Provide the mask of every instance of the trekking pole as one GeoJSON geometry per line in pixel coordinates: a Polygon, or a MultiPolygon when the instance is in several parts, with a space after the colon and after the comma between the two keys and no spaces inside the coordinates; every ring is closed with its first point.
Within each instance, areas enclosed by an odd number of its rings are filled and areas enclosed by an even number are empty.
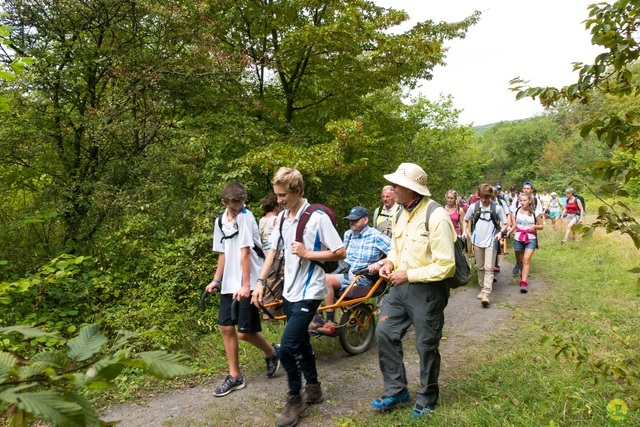
{"type": "MultiPolygon", "coordinates": [[[[238,301],[237,299],[233,299],[231,305],[231,317],[234,322],[237,320],[238,312],[238,301]]],[[[210,294],[206,289],[205,289],[201,295],[200,300],[200,308],[201,312],[204,312],[206,308],[205,305],[205,301],[210,294]]]]}
{"type": "Polygon", "coordinates": [[[504,232],[503,235],[503,254],[506,255],[508,254],[507,250],[508,244],[508,236],[506,232],[504,232]]]}
{"type": "Polygon", "coordinates": [[[273,313],[269,310],[260,302],[259,304],[260,308],[263,312],[265,314],[272,320],[275,320],[275,317],[273,313]]]}

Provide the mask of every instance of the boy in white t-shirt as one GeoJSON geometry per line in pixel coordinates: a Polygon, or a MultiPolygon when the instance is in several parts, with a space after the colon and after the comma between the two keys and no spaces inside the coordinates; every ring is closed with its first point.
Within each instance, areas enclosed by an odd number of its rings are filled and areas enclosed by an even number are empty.
{"type": "Polygon", "coordinates": [[[229,373],[222,384],[214,390],[214,395],[218,397],[225,396],[235,390],[244,388],[246,384],[240,371],[238,351],[238,340],[247,341],[264,352],[267,365],[267,377],[271,377],[277,372],[279,365],[278,346],[269,344],[261,333],[261,328],[259,310],[251,304],[252,285],[256,282],[264,257],[262,250],[258,227],[254,216],[245,206],[247,192],[242,184],[232,183],[225,186],[222,192],[222,202],[227,210],[215,221],[213,250],[219,253],[217,266],[214,278],[206,288],[209,293],[220,292],[220,303],[218,320],[229,365],[229,373]]]}
{"type": "Polygon", "coordinates": [[[478,188],[479,203],[471,204],[463,220],[472,224],[466,226],[468,237],[474,246],[478,279],[481,291],[478,295],[483,307],[488,308],[490,304],[489,297],[491,293],[494,275],[494,255],[497,250],[496,242],[507,229],[508,221],[501,203],[493,202],[494,188],[487,184],[481,184],[478,188]],[[473,229],[473,235],[469,230],[473,229]]]}
{"type": "Polygon", "coordinates": [[[260,273],[251,302],[258,307],[263,301],[263,286],[277,250],[284,248],[285,265],[283,295],[283,306],[287,321],[281,340],[279,352],[280,360],[287,373],[288,385],[288,397],[282,414],[276,423],[276,427],[289,427],[297,424],[306,404],[320,403],[322,399],[321,385],[318,380],[315,358],[308,331],[308,327],[321,303],[328,293],[324,271],[316,262],[335,261],[346,258],[346,253],[343,242],[327,214],[319,210],[314,211],[310,216],[303,234],[302,242],[296,242],[296,229],[302,215],[309,204],[303,197],[304,191],[304,182],[300,172],[291,168],[283,167],[278,170],[271,183],[279,203],[284,210],[278,216],[278,222],[270,237],[270,250],[260,273]],[[303,390],[302,383],[303,375],[306,383],[303,390]]]}

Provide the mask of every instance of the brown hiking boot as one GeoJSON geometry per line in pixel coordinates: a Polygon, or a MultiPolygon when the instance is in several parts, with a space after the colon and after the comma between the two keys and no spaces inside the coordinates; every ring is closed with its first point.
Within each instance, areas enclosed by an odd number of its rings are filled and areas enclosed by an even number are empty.
{"type": "Polygon", "coordinates": [[[306,384],[302,392],[302,398],[304,403],[309,404],[317,404],[323,402],[323,396],[321,386],[320,382],[316,384],[306,384]]]}
{"type": "Polygon", "coordinates": [[[292,427],[296,426],[299,420],[301,414],[304,409],[304,405],[302,399],[300,395],[293,396],[288,396],[288,399],[284,407],[283,413],[281,415],[276,424],[277,427],[292,427]]]}

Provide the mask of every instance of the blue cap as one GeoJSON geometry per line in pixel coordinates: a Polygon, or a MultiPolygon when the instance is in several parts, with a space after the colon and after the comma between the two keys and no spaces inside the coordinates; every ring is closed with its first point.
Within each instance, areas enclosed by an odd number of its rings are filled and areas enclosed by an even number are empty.
{"type": "Polygon", "coordinates": [[[526,181],[523,183],[523,187],[527,185],[531,187],[532,188],[534,188],[533,182],[531,181],[526,181]]]}
{"type": "Polygon", "coordinates": [[[361,206],[357,206],[353,208],[352,208],[349,215],[345,217],[345,219],[350,220],[356,220],[360,219],[364,217],[368,217],[368,213],[367,209],[361,206]]]}

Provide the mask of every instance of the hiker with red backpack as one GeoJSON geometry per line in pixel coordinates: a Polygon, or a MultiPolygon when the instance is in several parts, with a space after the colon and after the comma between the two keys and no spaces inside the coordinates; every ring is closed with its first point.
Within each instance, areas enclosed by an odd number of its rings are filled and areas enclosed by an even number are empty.
{"type": "Polygon", "coordinates": [[[289,427],[297,424],[306,404],[320,403],[323,399],[321,385],[318,379],[315,357],[311,344],[308,327],[322,301],[328,294],[324,270],[330,262],[336,262],[345,258],[346,252],[342,240],[335,227],[335,216],[328,208],[317,205],[311,205],[304,197],[304,179],[298,170],[282,166],[276,173],[271,182],[275,194],[284,211],[278,215],[278,223],[270,237],[270,249],[259,276],[251,302],[257,307],[263,304],[263,287],[266,283],[267,274],[278,249],[284,248],[285,266],[283,296],[283,305],[287,322],[281,338],[279,354],[281,363],[287,374],[288,386],[288,393],[283,412],[276,423],[277,427],[289,427]],[[303,390],[302,377],[306,383],[303,390]]]}
{"type": "MultiPolygon", "coordinates": [[[[566,216],[567,220],[567,224],[565,236],[561,243],[567,242],[572,230],[573,226],[583,221],[585,215],[584,206],[581,200],[575,193],[574,189],[570,187],[565,190],[565,194],[567,198],[563,212],[563,216],[566,216]]],[[[574,242],[579,242],[577,232],[573,232],[573,238],[574,242]]]]}
{"type": "Polygon", "coordinates": [[[478,201],[471,205],[464,218],[465,222],[472,223],[466,227],[468,237],[475,248],[475,254],[478,282],[482,289],[478,296],[483,307],[488,308],[490,304],[489,297],[493,288],[495,253],[498,249],[496,243],[507,229],[508,220],[502,205],[492,200],[496,191],[490,184],[481,184],[478,188],[478,201]],[[471,234],[470,229],[474,231],[471,234]]]}

